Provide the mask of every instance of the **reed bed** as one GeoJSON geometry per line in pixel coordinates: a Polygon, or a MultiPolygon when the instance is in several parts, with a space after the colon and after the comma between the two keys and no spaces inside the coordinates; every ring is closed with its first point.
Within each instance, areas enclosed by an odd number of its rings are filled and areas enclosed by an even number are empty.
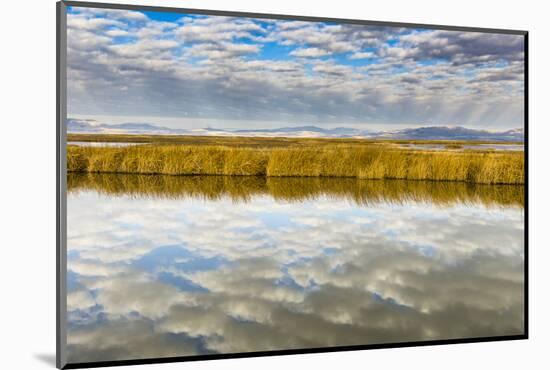
{"type": "Polygon", "coordinates": [[[359,205],[375,205],[381,203],[403,204],[408,202],[429,203],[441,206],[451,206],[457,204],[482,204],[486,206],[509,206],[524,207],[524,187],[516,185],[484,185],[459,182],[410,181],[402,180],[366,180],[354,178],[304,177],[225,176],[175,176],[153,175],[74,173],[68,173],[68,193],[77,193],[83,191],[94,191],[107,195],[168,199],[196,198],[200,199],[217,200],[226,196],[236,201],[249,201],[253,196],[268,195],[278,200],[291,202],[313,200],[323,196],[338,199],[344,199],[359,205]]]}
{"type": "Polygon", "coordinates": [[[522,152],[472,151],[420,151],[373,145],[367,146],[355,146],[342,144],[306,147],[284,147],[246,148],[220,146],[172,145],[145,145],[122,147],[83,147],[68,145],[67,150],[67,166],[69,172],[187,175],[223,175],[285,177],[350,177],[362,179],[387,179],[453,181],[486,184],[524,184],[524,156],[522,152]]]}

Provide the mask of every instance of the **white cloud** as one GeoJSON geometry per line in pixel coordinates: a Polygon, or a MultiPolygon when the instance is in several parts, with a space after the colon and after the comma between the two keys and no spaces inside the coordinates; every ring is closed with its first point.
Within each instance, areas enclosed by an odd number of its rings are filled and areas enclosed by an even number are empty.
{"type": "Polygon", "coordinates": [[[113,51],[117,55],[130,58],[143,58],[149,55],[157,55],[169,49],[176,48],[179,44],[172,40],[153,40],[147,39],[135,43],[127,44],[119,44],[110,46],[109,49],[113,51]]]}
{"type": "Polygon", "coordinates": [[[291,55],[299,57],[314,58],[322,56],[325,56],[331,54],[327,51],[322,49],[316,48],[300,48],[292,51],[290,54],[291,55]]]}
{"type": "Polygon", "coordinates": [[[375,53],[371,52],[357,52],[355,53],[354,53],[348,58],[353,59],[362,59],[373,58],[377,55],[375,53]]]}
{"type": "Polygon", "coordinates": [[[176,35],[182,37],[184,41],[189,42],[197,41],[200,42],[213,42],[230,41],[235,38],[245,38],[254,39],[258,38],[251,33],[254,31],[263,33],[264,29],[251,21],[239,19],[222,17],[210,17],[206,18],[186,19],[176,32],[176,35]]]}
{"type": "Polygon", "coordinates": [[[83,30],[94,31],[102,29],[111,26],[124,27],[124,23],[113,19],[97,18],[88,19],[79,17],[73,17],[69,16],[67,20],[67,27],[69,28],[83,30]]]}
{"type": "MultiPolygon", "coordinates": [[[[117,9],[111,9],[89,8],[82,8],[76,7],[72,9],[77,11],[81,15],[90,18],[102,17],[121,20],[124,21],[146,21],[150,19],[144,14],[138,11],[134,11],[117,9]]],[[[74,16],[72,13],[70,17],[74,16]]]]}
{"type": "Polygon", "coordinates": [[[523,85],[522,38],[517,36],[478,34],[449,31],[408,31],[400,28],[280,21],[260,22],[250,19],[223,17],[188,17],[172,22],[154,22],[141,13],[75,10],[69,15],[68,46],[68,108],[71,115],[110,115],[163,116],[246,122],[270,121],[288,124],[297,123],[355,125],[411,124],[462,125],[473,127],[520,127],[523,122],[523,85]],[[274,52],[267,43],[277,44],[276,57],[266,57],[274,52]],[[341,60],[357,60],[352,67],[341,60]],[[332,58],[328,63],[321,63],[328,55],[332,58]],[[115,38],[126,37],[123,43],[115,38]],[[427,106],[439,108],[426,111],[427,106]],[[409,84],[414,79],[419,83],[409,84]]]}
{"type": "Polygon", "coordinates": [[[212,44],[205,43],[191,46],[186,52],[188,56],[208,58],[214,60],[224,58],[229,58],[241,55],[255,53],[259,53],[260,47],[256,45],[240,44],[225,42],[222,43],[210,43],[212,44]]]}
{"type": "Polygon", "coordinates": [[[130,34],[129,32],[124,30],[118,29],[112,29],[105,32],[106,35],[112,37],[116,37],[129,36],[130,34]]]}

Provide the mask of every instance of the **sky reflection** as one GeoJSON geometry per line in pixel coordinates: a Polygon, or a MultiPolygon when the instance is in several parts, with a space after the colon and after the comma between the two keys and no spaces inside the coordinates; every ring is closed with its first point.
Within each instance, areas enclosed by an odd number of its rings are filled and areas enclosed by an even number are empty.
{"type": "Polygon", "coordinates": [[[445,207],[427,202],[378,202],[372,206],[321,194],[296,201],[278,198],[271,193],[253,194],[243,202],[224,194],[215,198],[164,198],[108,193],[89,188],[68,194],[68,361],[74,362],[238,352],[519,334],[523,334],[523,265],[524,261],[523,208],[514,206],[489,207],[482,203],[453,203],[445,207]]]}

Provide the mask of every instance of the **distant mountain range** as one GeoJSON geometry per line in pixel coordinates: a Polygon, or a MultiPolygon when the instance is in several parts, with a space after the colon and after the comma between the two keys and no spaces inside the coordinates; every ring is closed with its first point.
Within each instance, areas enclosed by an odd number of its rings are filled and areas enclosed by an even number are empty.
{"type": "Polygon", "coordinates": [[[428,126],[430,127],[409,128],[400,130],[378,133],[375,137],[385,137],[393,139],[431,140],[480,140],[495,141],[513,141],[524,142],[524,130],[521,128],[498,132],[470,129],[458,126],[451,127],[441,126],[428,126]]]}
{"type": "Polygon", "coordinates": [[[179,130],[175,130],[165,127],[158,126],[146,123],[133,123],[111,124],[109,125],[100,123],[94,120],[88,119],[75,119],[69,118],[67,121],[67,133],[100,133],[107,134],[111,133],[126,134],[178,134],[174,131],[181,131],[179,130]]]}
{"type": "Polygon", "coordinates": [[[385,131],[372,131],[343,127],[339,127],[331,129],[326,129],[315,126],[285,127],[270,129],[245,130],[241,129],[232,130],[211,128],[193,129],[175,129],[144,123],[103,124],[94,120],[68,118],[67,123],[67,133],[125,134],[160,135],[184,135],[207,136],[251,136],[274,137],[306,137],[349,138],[371,138],[417,140],[461,140],[514,141],[520,142],[524,141],[524,130],[521,128],[498,132],[470,129],[458,126],[431,126],[385,131]]]}

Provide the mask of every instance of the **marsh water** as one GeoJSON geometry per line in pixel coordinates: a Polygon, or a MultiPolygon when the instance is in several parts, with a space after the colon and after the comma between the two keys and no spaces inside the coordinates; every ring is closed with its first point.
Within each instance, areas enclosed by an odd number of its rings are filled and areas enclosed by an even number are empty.
{"type": "Polygon", "coordinates": [[[69,141],[66,145],[71,145],[89,147],[123,147],[139,145],[143,145],[145,143],[125,142],[102,142],[82,141],[69,141]]]}
{"type": "Polygon", "coordinates": [[[446,182],[377,181],[349,179],[164,176],[68,174],[68,361],[80,362],[306,348],[513,335],[524,333],[524,202],[522,186],[479,186],[446,182]]]}
{"type": "Polygon", "coordinates": [[[508,151],[524,151],[524,147],[523,143],[511,144],[477,144],[461,145],[455,149],[446,145],[442,144],[422,144],[417,143],[413,144],[403,144],[399,146],[403,148],[422,150],[448,151],[457,150],[485,150],[508,151]]]}

